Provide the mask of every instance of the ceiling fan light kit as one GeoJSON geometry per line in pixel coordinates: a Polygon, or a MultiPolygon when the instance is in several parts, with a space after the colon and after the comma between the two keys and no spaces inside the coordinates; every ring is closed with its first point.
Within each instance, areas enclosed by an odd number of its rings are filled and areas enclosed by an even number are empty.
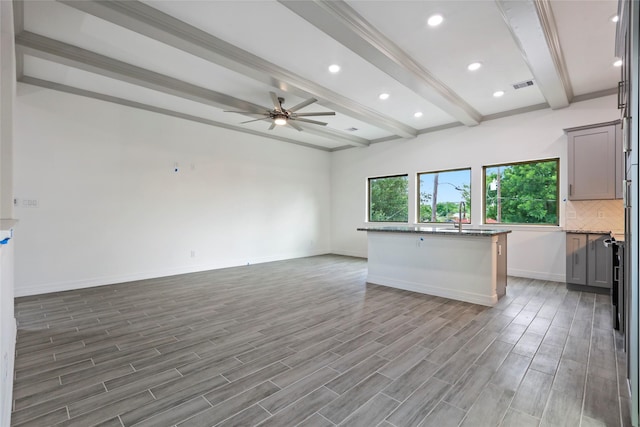
{"type": "Polygon", "coordinates": [[[318,101],[314,98],[310,98],[288,109],[284,108],[282,104],[286,100],[282,97],[278,97],[275,92],[269,92],[273,104],[273,108],[263,107],[263,111],[235,111],[225,110],[225,112],[230,112],[244,114],[254,116],[264,116],[264,117],[240,123],[243,124],[258,121],[271,121],[272,123],[268,130],[273,130],[276,126],[281,126],[288,125],[299,131],[304,129],[294,121],[313,124],[315,125],[326,126],[328,123],[303,118],[311,116],[333,116],[336,112],[311,112],[297,113],[296,111],[318,101]]]}

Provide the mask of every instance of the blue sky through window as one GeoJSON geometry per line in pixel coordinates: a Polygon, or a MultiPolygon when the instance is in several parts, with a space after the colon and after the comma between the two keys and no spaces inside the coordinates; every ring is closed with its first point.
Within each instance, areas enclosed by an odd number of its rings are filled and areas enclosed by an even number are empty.
{"type": "MultiPolygon", "coordinates": [[[[462,192],[457,189],[462,189],[465,183],[468,187],[470,184],[470,170],[467,169],[460,170],[439,172],[438,191],[438,202],[451,202],[458,203],[464,200],[462,196],[462,192]]],[[[434,178],[436,173],[426,173],[420,175],[420,190],[421,194],[432,194],[433,192],[434,178]]]]}

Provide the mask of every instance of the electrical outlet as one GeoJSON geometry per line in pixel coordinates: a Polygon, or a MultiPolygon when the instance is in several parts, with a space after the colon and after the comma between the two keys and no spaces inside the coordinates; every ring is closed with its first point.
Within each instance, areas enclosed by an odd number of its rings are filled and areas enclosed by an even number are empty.
{"type": "Polygon", "coordinates": [[[597,213],[597,217],[600,218],[605,218],[605,212],[601,210],[600,209],[597,213]]]}
{"type": "Polygon", "coordinates": [[[195,250],[191,250],[190,253],[191,258],[195,258],[196,257],[196,253],[195,250]]]}
{"type": "Polygon", "coordinates": [[[576,219],[576,212],[574,211],[567,211],[566,215],[567,219],[576,219]]]}
{"type": "Polygon", "coordinates": [[[25,208],[38,208],[40,202],[36,199],[14,199],[14,203],[17,203],[16,206],[20,205],[18,206],[25,208]]]}

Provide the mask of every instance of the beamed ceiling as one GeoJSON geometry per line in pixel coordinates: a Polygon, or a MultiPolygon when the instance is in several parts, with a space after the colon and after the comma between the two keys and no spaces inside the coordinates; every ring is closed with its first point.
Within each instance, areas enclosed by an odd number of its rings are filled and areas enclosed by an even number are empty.
{"type": "Polygon", "coordinates": [[[561,109],[576,101],[615,93],[621,70],[613,66],[616,24],[610,20],[617,13],[617,0],[585,1],[578,0],[370,1],[134,1],[30,1],[14,2],[18,82],[106,101],[328,151],[352,147],[364,147],[375,142],[413,138],[422,133],[454,126],[476,126],[489,119],[542,108],[561,109]],[[269,129],[271,121],[240,123],[257,117],[222,110],[252,110],[272,106],[270,91],[285,99],[285,109],[312,97],[319,100],[298,112],[335,111],[335,116],[308,117],[328,124],[324,126],[298,122],[302,132],[286,125],[269,129]],[[426,20],[437,13],[445,19],[439,26],[430,27],[426,20]],[[469,72],[468,64],[480,61],[481,68],[469,72]],[[334,63],[342,67],[333,75],[327,68],[334,63]],[[530,81],[534,83],[515,90],[514,84],[530,81]],[[390,94],[387,100],[378,99],[381,93],[390,94]],[[492,96],[497,90],[505,93],[500,97],[492,96]]]}

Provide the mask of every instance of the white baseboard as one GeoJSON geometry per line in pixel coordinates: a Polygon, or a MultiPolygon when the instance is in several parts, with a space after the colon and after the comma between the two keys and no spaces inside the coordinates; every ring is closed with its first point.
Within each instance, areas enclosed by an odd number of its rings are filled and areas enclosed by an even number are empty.
{"type": "MultiPolygon", "coordinates": [[[[15,297],[36,295],[53,292],[58,292],[119,283],[157,278],[189,273],[241,266],[249,264],[254,264],[328,254],[328,253],[367,259],[367,252],[338,249],[330,251],[316,251],[307,253],[287,254],[250,259],[234,260],[226,260],[222,262],[213,262],[201,264],[197,264],[175,268],[144,272],[96,277],[77,280],[44,283],[33,285],[22,285],[16,284],[15,291],[15,297]]],[[[517,277],[560,282],[565,282],[565,276],[561,274],[555,274],[547,272],[532,271],[519,269],[508,269],[508,275],[517,277]]]]}
{"type": "Polygon", "coordinates": [[[17,324],[14,318],[13,320],[13,327],[11,328],[12,334],[6,342],[8,346],[0,357],[2,357],[2,369],[0,373],[0,382],[1,386],[0,393],[1,398],[0,401],[0,426],[7,426],[11,425],[12,399],[14,371],[16,338],[17,338],[17,324]]]}
{"type": "Polygon", "coordinates": [[[356,251],[337,249],[332,249],[331,253],[337,255],[349,256],[352,257],[363,258],[367,259],[368,255],[366,251],[362,252],[356,251]]]}
{"type": "Polygon", "coordinates": [[[292,259],[328,254],[331,252],[322,250],[305,253],[285,254],[264,257],[237,259],[212,262],[159,270],[126,274],[122,274],[88,278],[77,280],[44,283],[35,285],[22,285],[16,284],[15,291],[15,297],[19,297],[37,295],[54,292],[59,292],[127,282],[143,280],[218,269],[243,266],[254,264],[292,259]]]}
{"type": "Polygon", "coordinates": [[[519,269],[508,268],[507,274],[510,276],[525,278],[541,280],[560,282],[566,282],[566,275],[548,272],[532,271],[527,270],[519,269]]]}

